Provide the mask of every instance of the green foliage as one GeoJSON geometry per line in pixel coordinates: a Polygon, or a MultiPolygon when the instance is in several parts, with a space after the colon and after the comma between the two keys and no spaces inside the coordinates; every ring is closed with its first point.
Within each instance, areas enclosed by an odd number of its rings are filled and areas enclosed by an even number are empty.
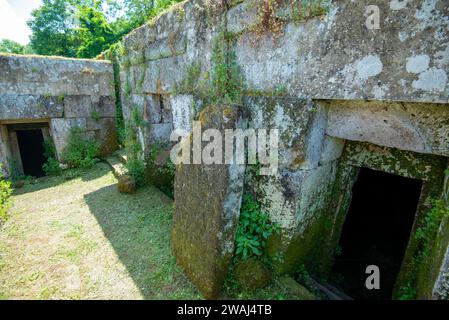
{"type": "Polygon", "coordinates": [[[95,110],[94,109],[91,113],[91,118],[95,120],[96,122],[100,122],[99,121],[101,117],[101,116],[100,112],[99,112],[95,110]]]}
{"type": "Polygon", "coordinates": [[[416,298],[416,289],[411,286],[411,284],[407,284],[407,285],[400,288],[399,293],[398,300],[412,300],[416,298]]]}
{"type": "Polygon", "coordinates": [[[12,40],[4,39],[5,40],[0,40],[0,53],[19,54],[31,54],[32,52],[31,48],[28,46],[24,46],[19,43],[12,40]]]}
{"type": "Polygon", "coordinates": [[[128,172],[135,180],[137,186],[142,186],[144,183],[145,164],[142,146],[139,140],[139,132],[144,124],[144,121],[138,107],[134,107],[131,113],[131,116],[129,120],[125,125],[126,135],[125,146],[128,159],[127,158],[126,167],[128,172]]]}
{"type": "Polygon", "coordinates": [[[212,96],[213,103],[237,103],[241,102],[244,81],[237,63],[235,52],[231,48],[232,37],[227,33],[221,32],[214,42],[214,48],[212,56],[212,68],[211,72],[212,88],[211,96],[212,96]]]}
{"type": "Polygon", "coordinates": [[[65,99],[65,94],[61,94],[57,97],[58,101],[58,102],[63,103],[65,99]]]}
{"type": "Polygon", "coordinates": [[[53,158],[48,158],[46,162],[44,163],[43,168],[44,172],[49,176],[53,176],[60,175],[62,172],[59,161],[52,157],[53,158]]]}
{"type": "Polygon", "coordinates": [[[144,185],[145,181],[144,177],[145,171],[145,163],[142,161],[138,159],[134,158],[130,159],[126,162],[126,167],[130,176],[133,177],[134,180],[136,184],[136,186],[140,187],[144,185]]]}
{"type": "Polygon", "coordinates": [[[431,210],[427,214],[424,219],[423,225],[419,227],[416,231],[415,235],[415,239],[421,243],[422,249],[419,253],[417,257],[418,261],[423,261],[429,257],[432,241],[434,240],[437,233],[440,225],[443,218],[449,217],[449,207],[443,199],[429,199],[431,206],[431,210]]]}
{"type": "Polygon", "coordinates": [[[118,41],[120,35],[112,29],[112,26],[108,23],[104,14],[100,10],[99,3],[97,2],[94,7],[84,6],[80,6],[78,9],[79,28],[77,30],[77,36],[79,37],[80,45],[77,51],[77,57],[84,58],[91,58],[96,56],[110,47],[114,42],[118,41]]]}
{"type": "Polygon", "coordinates": [[[0,163],[0,223],[5,221],[7,219],[8,215],[8,211],[11,205],[11,199],[12,193],[11,182],[4,179],[2,170],[2,166],[0,163]]]}
{"type": "Polygon", "coordinates": [[[236,104],[241,103],[244,90],[244,81],[239,67],[237,63],[235,52],[231,49],[233,39],[230,33],[222,32],[214,39],[214,44],[212,58],[212,67],[210,71],[202,72],[201,63],[195,63],[188,67],[185,72],[185,76],[179,87],[174,90],[179,93],[193,93],[199,96],[203,100],[204,104],[236,104]]]}
{"type": "Polygon", "coordinates": [[[302,22],[314,17],[322,16],[327,14],[329,10],[329,0],[290,0],[292,7],[292,17],[295,22],[302,22]]]}
{"type": "Polygon", "coordinates": [[[28,24],[32,32],[30,44],[35,54],[85,58],[93,58],[120,40],[123,36],[156,16],[181,0],[57,0],[43,0],[42,5],[32,12],[32,16],[28,24]]]}
{"type": "Polygon", "coordinates": [[[265,246],[267,240],[277,228],[277,226],[271,222],[267,214],[262,210],[261,205],[252,194],[245,194],[243,198],[239,224],[236,237],[236,255],[243,259],[247,259],[250,257],[259,257],[263,255],[265,246]]]}
{"type": "Polygon", "coordinates": [[[82,1],[50,0],[43,0],[41,7],[32,11],[32,17],[28,24],[32,32],[30,44],[36,54],[47,55],[56,55],[70,57],[76,57],[77,49],[79,42],[76,32],[75,13],[75,6],[82,1]]]}
{"type": "Polygon", "coordinates": [[[119,60],[125,53],[125,49],[121,43],[117,43],[112,45],[105,54],[106,59],[109,59],[113,63],[114,77],[115,100],[116,104],[116,115],[115,119],[116,123],[116,128],[118,135],[119,144],[122,146],[124,145],[126,137],[126,133],[124,119],[123,117],[121,95],[120,67],[119,60]]]}
{"type": "Polygon", "coordinates": [[[422,224],[417,229],[414,236],[414,240],[416,241],[418,250],[417,250],[412,259],[408,281],[406,285],[400,288],[399,293],[399,299],[412,299],[416,298],[416,291],[415,287],[416,283],[416,275],[428,262],[437,237],[440,226],[443,219],[449,219],[449,170],[445,170],[445,181],[441,198],[428,198],[426,201],[431,207],[424,218],[422,224]]]}
{"type": "Polygon", "coordinates": [[[98,161],[97,156],[101,145],[92,138],[85,137],[85,132],[78,128],[73,128],[70,132],[68,144],[64,150],[62,157],[67,164],[71,167],[76,168],[86,169],[91,167],[98,161]]]}
{"type": "Polygon", "coordinates": [[[51,140],[45,140],[43,144],[44,150],[44,155],[47,160],[44,164],[43,167],[44,172],[49,176],[54,176],[59,175],[63,172],[62,171],[59,161],[57,161],[55,157],[56,153],[56,150],[54,145],[51,140]]]}

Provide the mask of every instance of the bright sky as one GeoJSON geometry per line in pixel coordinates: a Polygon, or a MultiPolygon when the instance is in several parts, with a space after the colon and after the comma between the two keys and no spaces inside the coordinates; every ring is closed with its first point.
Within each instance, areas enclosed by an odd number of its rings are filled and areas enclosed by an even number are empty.
{"type": "Polygon", "coordinates": [[[25,45],[29,42],[29,36],[31,32],[26,23],[29,19],[32,10],[37,8],[41,5],[41,0],[0,0],[0,39],[8,39],[13,40],[25,45]]]}

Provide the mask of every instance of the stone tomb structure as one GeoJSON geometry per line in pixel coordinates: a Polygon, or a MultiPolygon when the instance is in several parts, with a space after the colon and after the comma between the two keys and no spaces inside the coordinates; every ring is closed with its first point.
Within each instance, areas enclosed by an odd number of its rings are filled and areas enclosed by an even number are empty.
{"type": "MultiPolygon", "coordinates": [[[[280,130],[279,169],[276,175],[261,177],[258,184],[259,202],[281,231],[269,239],[266,250],[268,256],[275,257],[277,272],[294,274],[303,265],[317,275],[327,276],[344,268],[344,259],[353,259],[366,264],[380,264],[387,275],[381,298],[399,298],[407,287],[418,298],[448,298],[449,237],[448,218],[443,219],[432,239],[426,264],[418,266],[413,262],[420,249],[415,232],[423,225],[430,208],[427,199],[440,197],[444,188],[444,171],[448,168],[449,152],[449,3],[442,0],[376,1],[328,1],[325,11],[301,19],[289,5],[279,5],[274,12],[275,19],[282,22],[277,30],[262,27],[258,0],[233,1],[224,6],[208,1],[192,0],[181,3],[151,22],[130,33],[123,41],[123,53],[120,59],[123,112],[128,120],[133,110],[144,118],[142,145],[147,149],[156,142],[167,141],[173,129],[192,130],[192,119],[211,119],[210,97],[203,90],[213,75],[220,52],[228,52],[228,68],[237,65],[244,87],[243,98],[237,103],[248,112],[248,126],[254,128],[276,128],[280,130]],[[370,5],[378,6],[380,14],[380,29],[368,30],[366,8],[370,5]],[[347,244],[364,243],[364,250],[347,244]],[[385,256],[392,261],[391,265],[381,263],[385,256]],[[372,236],[365,240],[362,230],[372,236]],[[396,198],[389,196],[397,191],[396,198]],[[398,203],[390,208],[388,203],[398,203]]],[[[172,242],[178,262],[207,298],[217,298],[231,260],[243,193],[253,191],[254,186],[243,186],[244,176],[238,173],[241,168],[203,167],[183,165],[178,170],[175,182],[175,203],[172,242]]],[[[346,286],[350,294],[363,299],[363,294],[346,286]]],[[[230,121],[223,110],[222,122],[230,121]]]]}
{"type": "MultiPolygon", "coordinates": [[[[279,129],[279,167],[275,175],[258,177],[257,184],[244,184],[251,168],[243,166],[180,165],[176,168],[172,244],[178,263],[207,299],[218,297],[235,251],[235,236],[239,221],[242,198],[245,193],[255,194],[264,211],[279,230],[268,239],[264,254],[272,258],[274,271],[292,274],[305,267],[313,274],[330,279],[336,274],[344,276],[341,286],[346,293],[356,298],[368,299],[410,297],[428,299],[447,299],[449,295],[449,217],[440,218],[424,248],[418,232],[426,225],[432,206],[428,199],[439,199],[448,187],[445,173],[449,163],[449,3],[444,0],[396,0],[324,1],[326,7],[314,9],[305,16],[281,0],[269,17],[261,17],[260,0],[213,1],[192,0],[182,2],[125,37],[116,53],[120,69],[120,94],[125,122],[140,117],[138,137],[144,156],[150,156],[153,147],[171,147],[170,136],[175,129],[192,130],[194,120],[200,120],[205,127],[279,129]],[[383,287],[377,295],[363,289],[367,265],[379,265],[383,287]],[[380,15],[379,29],[367,29],[366,6],[378,6],[380,15]],[[217,70],[226,70],[226,81],[217,81],[217,70]],[[417,261],[424,249],[426,262],[417,261]]],[[[0,160],[8,168],[23,171],[21,139],[28,133],[36,142],[51,137],[60,157],[71,127],[80,127],[102,141],[104,153],[115,149],[113,66],[109,62],[35,57],[0,56],[0,160]]]]}
{"type": "Polygon", "coordinates": [[[16,176],[25,175],[39,176],[43,174],[42,165],[45,161],[43,154],[43,141],[49,139],[54,143],[58,159],[62,160],[62,153],[68,141],[69,134],[71,129],[77,127],[101,143],[101,154],[107,154],[117,149],[117,137],[115,125],[115,119],[116,115],[113,67],[111,63],[106,61],[80,60],[51,57],[0,55],[0,162],[8,172],[16,176]]]}

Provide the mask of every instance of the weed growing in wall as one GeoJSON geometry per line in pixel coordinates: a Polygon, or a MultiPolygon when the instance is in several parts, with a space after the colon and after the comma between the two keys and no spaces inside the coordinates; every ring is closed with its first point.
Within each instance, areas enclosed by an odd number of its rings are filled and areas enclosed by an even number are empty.
{"type": "MultiPolygon", "coordinates": [[[[176,89],[174,94],[187,93],[193,94],[199,97],[204,105],[233,104],[240,104],[244,91],[244,80],[237,62],[236,54],[232,49],[234,39],[230,33],[222,32],[214,39],[212,58],[212,66],[210,71],[202,72],[202,67],[201,63],[194,63],[186,69],[184,78],[176,89]]],[[[195,110],[199,115],[200,110],[195,110]]]]}
{"type": "Polygon", "coordinates": [[[104,53],[105,57],[112,62],[113,66],[114,74],[115,102],[116,106],[116,125],[119,142],[120,145],[123,145],[125,140],[125,128],[122,110],[121,92],[120,69],[119,59],[127,53],[123,45],[119,42],[111,46],[108,51],[104,53]]]}
{"type": "Polygon", "coordinates": [[[422,270],[430,260],[432,251],[434,247],[435,239],[437,238],[439,229],[443,219],[449,219],[449,170],[446,170],[445,175],[444,191],[440,199],[430,198],[426,200],[431,207],[424,218],[423,222],[417,229],[415,233],[415,239],[418,244],[418,249],[412,260],[409,276],[409,279],[406,285],[400,288],[399,293],[399,299],[403,300],[416,299],[416,276],[420,270],[422,270]]]}
{"type": "Polygon", "coordinates": [[[260,257],[263,255],[267,239],[271,236],[275,229],[275,225],[270,220],[266,212],[264,212],[260,204],[251,193],[244,194],[242,205],[239,224],[236,237],[236,256],[245,260],[251,257],[260,257]]]}
{"type": "Polygon", "coordinates": [[[232,45],[232,37],[227,32],[221,32],[214,42],[214,48],[212,56],[212,67],[211,74],[212,86],[211,90],[212,98],[212,103],[219,104],[223,103],[228,104],[240,103],[242,98],[244,83],[237,61],[235,52],[231,49],[232,45]]]}
{"type": "Polygon", "coordinates": [[[77,168],[86,169],[91,167],[98,161],[97,156],[100,148],[100,144],[93,139],[86,137],[86,133],[82,130],[78,128],[72,128],[69,136],[68,143],[65,149],[62,157],[69,166],[73,168],[77,168]]]}
{"type": "Polygon", "coordinates": [[[291,2],[292,18],[295,22],[299,23],[315,17],[320,17],[326,15],[329,11],[329,1],[325,0],[290,0],[291,2]]]}
{"type": "Polygon", "coordinates": [[[137,186],[142,186],[144,183],[145,163],[143,159],[143,149],[139,138],[139,134],[141,131],[144,124],[143,118],[138,108],[134,107],[131,113],[130,119],[126,122],[125,126],[126,134],[125,142],[125,146],[127,153],[128,158],[126,163],[126,167],[130,176],[133,178],[137,186]]]}
{"type": "Polygon", "coordinates": [[[2,169],[2,165],[0,163],[0,223],[6,221],[8,215],[8,211],[11,205],[11,199],[12,193],[11,182],[5,179],[4,178],[2,169]]]}
{"type": "MultiPolygon", "coordinates": [[[[273,223],[270,219],[267,213],[262,209],[262,204],[257,200],[258,196],[248,190],[244,194],[240,214],[240,218],[236,238],[236,258],[245,260],[251,257],[260,258],[263,256],[268,238],[279,228],[277,224],[273,223]]],[[[260,164],[250,165],[247,168],[247,177],[246,188],[250,183],[252,186],[256,185],[260,175],[260,164]]]]}

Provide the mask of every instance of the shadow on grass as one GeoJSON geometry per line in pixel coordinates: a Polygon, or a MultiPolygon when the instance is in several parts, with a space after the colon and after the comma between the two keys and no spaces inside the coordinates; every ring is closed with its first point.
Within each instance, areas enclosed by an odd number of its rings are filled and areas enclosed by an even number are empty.
{"type": "Polygon", "coordinates": [[[99,178],[105,174],[110,170],[109,166],[105,163],[100,162],[94,166],[95,170],[87,169],[72,169],[64,170],[62,174],[58,176],[47,176],[39,178],[31,178],[27,180],[25,184],[22,188],[18,188],[14,190],[14,195],[20,195],[25,194],[31,192],[35,192],[43,189],[55,187],[62,184],[72,180],[80,178],[83,181],[90,181],[99,178]]]}
{"type": "Polygon", "coordinates": [[[95,217],[120,260],[126,267],[145,299],[197,299],[201,297],[176,264],[170,248],[170,233],[172,217],[172,200],[167,197],[154,187],[150,186],[143,188],[133,195],[123,195],[118,192],[115,184],[85,195],[85,200],[91,212],[95,217]]]}

